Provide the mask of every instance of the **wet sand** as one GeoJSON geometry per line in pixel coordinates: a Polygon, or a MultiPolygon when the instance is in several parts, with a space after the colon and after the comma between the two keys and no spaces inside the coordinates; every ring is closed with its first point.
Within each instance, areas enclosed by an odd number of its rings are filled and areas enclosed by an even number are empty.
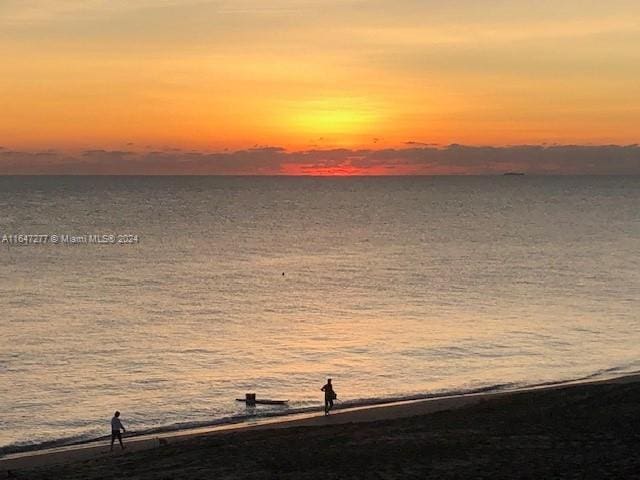
{"type": "Polygon", "coordinates": [[[640,380],[637,375],[619,379],[494,394],[469,395],[339,411],[327,418],[319,414],[280,419],[253,425],[229,426],[222,429],[202,429],[163,436],[162,445],[156,437],[128,441],[129,450],[110,454],[104,445],[77,447],[0,459],[0,473],[10,469],[12,477],[34,479],[97,479],[120,478],[143,479],[272,478],[296,479],[317,478],[486,478],[497,479],[530,478],[640,478],[640,380]]]}

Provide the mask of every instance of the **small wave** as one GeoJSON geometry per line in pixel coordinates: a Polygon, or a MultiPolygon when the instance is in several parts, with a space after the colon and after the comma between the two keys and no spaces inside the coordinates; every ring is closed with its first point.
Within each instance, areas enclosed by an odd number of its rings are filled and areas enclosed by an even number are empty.
{"type": "Polygon", "coordinates": [[[617,376],[622,374],[629,375],[633,374],[640,373],[640,370],[632,370],[629,368],[633,367],[638,366],[638,362],[633,362],[623,366],[616,366],[599,370],[590,374],[577,379],[569,380],[569,382],[580,381],[584,381],[598,379],[605,379],[617,376]]]}
{"type": "Polygon", "coordinates": [[[76,445],[86,444],[95,441],[105,439],[108,437],[93,438],[88,435],[76,435],[78,436],[63,437],[58,439],[43,441],[22,441],[13,443],[0,447],[0,456],[10,454],[41,450],[76,445]]]}

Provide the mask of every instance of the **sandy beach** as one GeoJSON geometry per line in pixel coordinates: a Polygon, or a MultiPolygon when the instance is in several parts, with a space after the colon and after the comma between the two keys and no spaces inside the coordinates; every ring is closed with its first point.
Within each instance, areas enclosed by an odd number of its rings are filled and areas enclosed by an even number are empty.
{"type": "Polygon", "coordinates": [[[128,450],[111,454],[105,442],[6,456],[0,460],[0,471],[9,477],[35,479],[85,479],[122,478],[145,479],[254,478],[627,478],[639,478],[640,457],[637,453],[640,442],[640,384],[638,375],[621,378],[507,392],[477,394],[338,410],[328,418],[315,413],[267,420],[254,423],[192,430],[127,439],[128,450]]]}

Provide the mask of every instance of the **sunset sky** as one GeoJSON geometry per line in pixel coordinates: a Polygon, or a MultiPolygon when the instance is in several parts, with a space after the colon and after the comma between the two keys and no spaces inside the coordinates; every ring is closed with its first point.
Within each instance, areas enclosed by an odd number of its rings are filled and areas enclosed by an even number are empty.
{"type": "Polygon", "coordinates": [[[448,0],[0,0],[0,172],[11,173],[425,173],[479,173],[512,167],[534,172],[580,172],[580,165],[562,166],[567,155],[552,148],[571,146],[571,160],[586,149],[597,164],[596,173],[608,173],[608,166],[615,166],[613,173],[640,172],[640,155],[633,145],[640,139],[640,3],[636,0],[448,0]],[[460,163],[455,145],[463,145],[480,159],[460,163]],[[531,147],[527,155],[521,156],[523,144],[531,147]],[[614,157],[600,160],[603,149],[614,157]],[[544,169],[534,163],[542,154],[544,169]],[[502,159],[497,167],[492,151],[502,159]]]}

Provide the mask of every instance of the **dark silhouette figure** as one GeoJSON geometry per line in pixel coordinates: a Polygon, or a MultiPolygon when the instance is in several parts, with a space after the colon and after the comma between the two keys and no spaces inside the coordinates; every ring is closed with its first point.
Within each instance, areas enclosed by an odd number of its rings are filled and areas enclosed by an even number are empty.
{"type": "Polygon", "coordinates": [[[126,432],[125,428],[122,424],[119,418],[121,413],[117,410],[111,420],[111,427],[112,431],[111,436],[111,451],[113,451],[114,442],[115,442],[116,437],[119,441],[122,450],[125,448],[123,444],[121,431],[126,432]]]}
{"type": "Polygon", "coordinates": [[[329,415],[329,411],[333,408],[333,402],[337,397],[332,385],[332,380],[327,378],[327,384],[322,387],[320,391],[324,391],[325,395],[325,415],[329,415]]]}

